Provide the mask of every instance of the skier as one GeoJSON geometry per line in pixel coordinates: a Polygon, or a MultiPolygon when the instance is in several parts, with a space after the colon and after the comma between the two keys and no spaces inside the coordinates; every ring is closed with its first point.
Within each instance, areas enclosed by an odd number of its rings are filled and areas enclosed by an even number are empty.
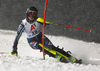
{"type": "MultiPolygon", "coordinates": [[[[17,48],[18,42],[23,32],[25,32],[27,39],[28,42],[30,46],[34,49],[38,49],[42,51],[42,43],[41,45],[42,41],[42,32],[40,30],[40,25],[43,25],[43,23],[39,17],[37,17],[38,13],[38,11],[35,7],[31,6],[32,7],[27,8],[26,13],[26,18],[23,20],[22,21],[18,28],[17,34],[14,41],[13,48],[12,52],[8,53],[13,56],[17,56],[18,55],[17,48]]],[[[54,46],[50,40],[45,36],[44,39],[45,53],[45,54],[49,54],[48,55],[58,59],[59,61],[64,62],[70,62],[68,61],[75,63],[76,62],[77,64],[78,60],[77,59],[69,54],[69,52],[65,52],[65,51],[59,48],[54,46]],[[62,54],[64,56],[65,56],[69,59],[66,60],[64,57],[60,56],[62,54]],[[55,53],[54,55],[55,51],[59,53],[56,53],[56,56],[55,53]]],[[[49,25],[49,22],[46,21],[46,23],[45,27],[47,27],[48,29],[49,25]]]]}

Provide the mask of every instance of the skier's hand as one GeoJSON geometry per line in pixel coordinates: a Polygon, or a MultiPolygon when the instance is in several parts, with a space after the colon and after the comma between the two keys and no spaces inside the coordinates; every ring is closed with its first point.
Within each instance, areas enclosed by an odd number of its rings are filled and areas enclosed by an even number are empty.
{"type": "Polygon", "coordinates": [[[8,53],[12,56],[17,56],[18,55],[17,48],[18,47],[13,47],[13,49],[11,53],[8,53]]]}
{"type": "Polygon", "coordinates": [[[50,27],[49,24],[46,24],[46,28],[49,28],[50,27]]]}

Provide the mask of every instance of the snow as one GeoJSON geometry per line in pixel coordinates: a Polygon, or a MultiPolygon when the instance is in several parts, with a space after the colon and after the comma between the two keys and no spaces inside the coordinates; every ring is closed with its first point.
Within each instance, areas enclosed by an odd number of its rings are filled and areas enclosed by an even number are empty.
{"type": "MultiPolygon", "coordinates": [[[[42,51],[41,54],[39,50],[33,50],[28,44],[24,33],[20,39],[18,47],[18,52],[19,56],[17,57],[6,55],[0,55],[0,71],[37,71],[35,70],[40,71],[100,71],[100,44],[99,44],[92,42],[86,42],[79,40],[77,40],[65,37],[60,36],[56,36],[46,35],[54,44],[55,46],[59,45],[59,47],[64,47],[64,50],[69,51],[71,51],[73,56],[78,57],[76,58],[81,59],[83,60],[83,64],[77,64],[73,63],[75,64],[69,63],[62,63],[53,58],[48,56],[49,55],[46,55],[46,59],[44,60],[43,61],[42,51]]],[[[4,30],[0,30],[0,52],[10,52],[12,51],[12,47],[14,39],[15,39],[16,31],[4,30]]]]}

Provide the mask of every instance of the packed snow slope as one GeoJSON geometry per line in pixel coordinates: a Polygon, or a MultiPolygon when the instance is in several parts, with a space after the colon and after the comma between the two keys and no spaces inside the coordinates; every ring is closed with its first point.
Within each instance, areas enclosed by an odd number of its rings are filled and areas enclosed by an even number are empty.
{"type": "MultiPolygon", "coordinates": [[[[49,55],[46,55],[46,59],[44,60],[42,59],[43,55],[42,57],[42,51],[41,54],[39,50],[33,50],[28,44],[26,39],[25,34],[23,34],[19,41],[18,50],[19,56],[17,57],[15,57],[7,55],[0,55],[0,71],[37,71],[35,70],[40,71],[52,71],[50,70],[55,71],[100,71],[100,44],[81,41],[77,40],[64,37],[60,36],[56,36],[46,35],[54,44],[55,46],[59,45],[60,49],[62,47],[64,47],[64,50],[69,51],[71,51],[73,56],[78,57],[76,58],[81,59],[83,60],[83,64],[76,64],[66,63],[62,63],[53,58],[48,56],[49,55]]],[[[0,30],[0,52],[10,52],[12,51],[12,47],[13,43],[16,33],[15,31],[0,30]]]]}

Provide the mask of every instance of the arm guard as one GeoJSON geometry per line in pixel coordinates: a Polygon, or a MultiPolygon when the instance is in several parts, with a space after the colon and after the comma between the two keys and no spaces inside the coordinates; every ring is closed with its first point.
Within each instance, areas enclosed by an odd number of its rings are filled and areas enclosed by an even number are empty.
{"type": "MultiPolygon", "coordinates": [[[[39,18],[41,17],[37,18],[37,22],[38,22],[43,25],[43,18],[39,18]]],[[[48,27],[50,22],[46,21],[45,22],[45,27],[49,28],[48,27]]]]}

